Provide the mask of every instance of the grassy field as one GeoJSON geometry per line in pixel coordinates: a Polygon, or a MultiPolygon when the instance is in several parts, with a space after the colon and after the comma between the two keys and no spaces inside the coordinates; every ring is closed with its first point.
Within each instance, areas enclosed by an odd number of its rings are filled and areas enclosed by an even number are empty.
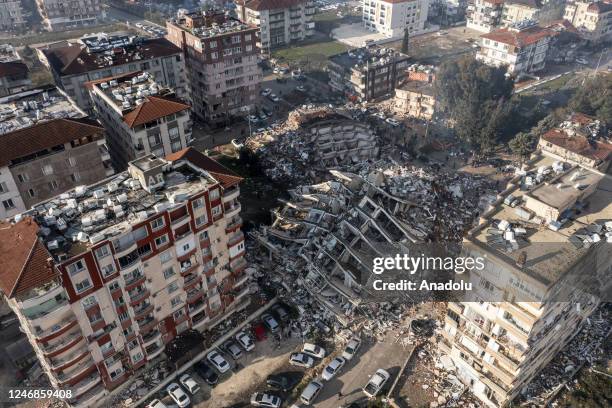
{"type": "Polygon", "coordinates": [[[3,42],[11,44],[15,46],[21,46],[44,43],[51,42],[57,42],[70,39],[79,38],[86,34],[101,32],[130,31],[124,23],[115,23],[89,27],[82,29],[64,31],[39,33],[23,37],[4,39],[3,42]]]}
{"type": "Polygon", "coordinates": [[[305,45],[291,47],[274,51],[272,56],[281,62],[287,64],[292,68],[301,68],[307,71],[320,71],[326,66],[328,57],[340,53],[347,51],[351,47],[336,41],[330,40],[328,41],[305,45]]]}

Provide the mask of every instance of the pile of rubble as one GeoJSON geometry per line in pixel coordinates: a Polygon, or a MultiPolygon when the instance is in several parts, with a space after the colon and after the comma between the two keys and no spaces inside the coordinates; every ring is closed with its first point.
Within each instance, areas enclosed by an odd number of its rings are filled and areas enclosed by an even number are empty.
{"type": "Polygon", "coordinates": [[[571,381],[582,367],[610,357],[605,355],[602,344],[608,340],[612,329],[612,309],[608,303],[603,303],[590,317],[571,341],[549,364],[538,376],[525,387],[517,401],[522,406],[545,406],[556,396],[560,389],[566,386],[571,387],[571,381]]]}
{"type": "Polygon", "coordinates": [[[134,379],[129,386],[119,393],[113,396],[113,397],[109,402],[111,407],[129,407],[139,400],[155,387],[167,377],[173,374],[174,370],[167,359],[162,359],[156,364],[148,367],[144,370],[139,371],[134,379]]]}

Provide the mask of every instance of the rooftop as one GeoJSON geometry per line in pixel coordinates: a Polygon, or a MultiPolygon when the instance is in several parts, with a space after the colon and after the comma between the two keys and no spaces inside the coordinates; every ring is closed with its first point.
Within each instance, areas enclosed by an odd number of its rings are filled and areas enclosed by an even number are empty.
{"type": "Polygon", "coordinates": [[[209,38],[256,28],[244,23],[239,20],[227,15],[223,11],[211,10],[205,10],[200,12],[195,12],[184,14],[176,18],[170,19],[168,23],[172,24],[201,38],[209,38]]]}
{"type": "Polygon", "coordinates": [[[8,44],[0,44],[0,63],[5,63],[15,61],[19,61],[22,59],[21,58],[12,45],[8,44]]]}
{"type": "Polygon", "coordinates": [[[434,88],[433,83],[422,81],[412,80],[408,80],[401,84],[397,89],[409,91],[414,92],[418,92],[426,95],[433,96],[434,94],[434,88]]]}
{"type": "Polygon", "coordinates": [[[62,75],[76,75],[105,68],[114,65],[122,65],[137,61],[141,62],[154,58],[182,54],[181,50],[165,38],[147,39],[140,37],[117,34],[113,35],[100,33],[82,38],[79,42],[64,46],[43,48],[42,51],[53,70],[62,75]]]}
{"type": "MultiPolygon", "coordinates": [[[[190,196],[217,184],[227,187],[230,185],[220,179],[219,175],[236,178],[236,183],[240,181],[231,171],[199,152],[189,148],[163,159],[150,155],[131,162],[128,170],[89,186],[79,186],[33,208],[23,217],[32,216],[40,228],[39,234],[43,239],[45,245],[56,260],[61,261],[88,250],[91,246],[103,240],[131,230],[131,225],[143,222],[164,210],[180,206],[190,196]],[[158,168],[163,176],[163,184],[149,193],[133,175],[135,171],[147,171],[158,168]]],[[[14,220],[19,221],[19,216],[14,220]]]]}
{"type": "MultiPolygon", "coordinates": [[[[487,251],[511,264],[516,264],[522,251],[528,258],[523,270],[546,284],[554,283],[570,267],[579,259],[587,254],[589,245],[582,237],[582,233],[593,228],[599,229],[595,224],[600,225],[606,221],[612,220],[612,178],[587,170],[563,165],[546,156],[540,156],[532,166],[533,170],[521,177],[521,187],[510,194],[521,201],[529,194],[552,205],[559,205],[572,199],[578,194],[578,190],[572,186],[578,182],[582,184],[598,183],[593,193],[583,202],[579,202],[563,215],[566,219],[561,222],[548,225],[544,222],[542,214],[535,214],[520,205],[513,207],[502,202],[495,206],[485,218],[485,222],[470,232],[468,240],[477,244],[487,251]],[[562,173],[556,175],[552,172],[533,187],[526,186],[526,178],[537,179],[537,168],[555,168],[562,173]],[[555,179],[568,186],[557,190],[555,179]],[[577,172],[581,172],[581,180],[571,181],[577,172]],[[511,232],[510,236],[506,236],[504,232],[511,232]]],[[[607,231],[603,228],[603,235],[607,231]]]]}
{"type": "Polygon", "coordinates": [[[556,32],[549,29],[536,26],[529,26],[526,28],[507,28],[499,29],[482,35],[479,37],[501,43],[515,46],[520,48],[529,45],[534,44],[545,38],[555,36],[556,32]]]}
{"type": "Polygon", "coordinates": [[[542,139],[548,142],[584,157],[592,159],[605,161],[612,160],[612,143],[593,140],[586,136],[581,134],[568,134],[562,129],[557,128],[550,130],[543,135],[542,134],[542,139]]]}
{"type": "Polygon", "coordinates": [[[391,63],[391,62],[410,58],[408,56],[390,48],[373,48],[362,47],[328,57],[330,61],[348,70],[353,68],[358,69],[373,69],[391,63]]]}
{"type": "Polygon", "coordinates": [[[89,82],[85,85],[96,89],[107,97],[118,111],[123,115],[124,120],[129,127],[135,127],[162,117],[176,113],[191,108],[187,104],[175,99],[173,91],[162,87],[155,82],[151,74],[140,71],[130,73],[89,82]]]}
{"type": "Polygon", "coordinates": [[[237,0],[236,3],[249,9],[258,11],[265,10],[273,10],[284,9],[300,5],[301,4],[305,4],[307,0],[237,0]]]}
{"type": "Polygon", "coordinates": [[[51,86],[22,92],[1,98],[0,99],[0,134],[4,134],[32,126],[41,122],[62,118],[82,118],[86,116],[84,112],[79,109],[66,94],[58,88],[51,86]]]}

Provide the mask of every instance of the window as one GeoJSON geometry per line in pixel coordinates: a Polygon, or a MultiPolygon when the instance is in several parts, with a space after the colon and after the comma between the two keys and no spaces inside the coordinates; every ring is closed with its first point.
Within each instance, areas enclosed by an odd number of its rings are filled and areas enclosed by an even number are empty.
{"type": "Polygon", "coordinates": [[[35,192],[34,189],[29,189],[28,191],[28,195],[31,197],[34,197],[35,196],[35,192]]]}
{"type": "Polygon", "coordinates": [[[115,267],[113,263],[110,264],[106,265],[105,265],[101,267],[102,276],[107,277],[111,275],[115,272],[115,267]]]}
{"type": "Polygon", "coordinates": [[[204,225],[207,221],[207,216],[205,215],[201,215],[203,216],[196,217],[195,222],[196,226],[199,226],[204,225]]]}
{"type": "Polygon", "coordinates": [[[246,34],[245,37],[245,41],[250,41],[252,37],[251,38],[251,34],[246,34]]]}
{"type": "Polygon", "coordinates": [[[112,291],[118,289],[119,289],[119,284],[117,280],[114,280],[109,286],[109,290],[112,291]]]}
{"type": "Polygon", "coordinates": [[[120,313],[119,312],[118,317],[120,321],[124,321],[128,319],[129,318],[129,314],[126,312],[122,312],[124,313],[120,313]]]}
{"type": "Polygon", "coordinates": [[[42,168],[42,173],[45,175],[49,175],[53,174],[53,169],[52,165],[44,165],[42,168]]]}
{"type": "Polygon", "coordinates": [[[199,234],[199,240],[202,241],[210,239],[207,231],[204,231],[199,234]]]}
{"type": "Polygon", "coordinates": [[[186,243],[188,244],[183,245],[182,249],[186,252],[189,251],[190,247],[190,244],[186,243]]]}
{"type": "Polygon", "coordinates": [[[147,237],[148,234],[145,226],[141,226],[132,232],[133,239],[137,241],[141,240],[147,237]]]}
{"type": "Polygon", "coordinates": [[[184,314],[185,313],[183,309],[180,309],[173,313],[173,316],[175,320],[176,320],[182,317],[184,314]]]}
{"type": "Polygon", "coordinates": [[[106,245],[96,249],[95,252],[97,259],[102,259],[110,255],[110,250],[109,245],[106,245]]]}
{"type": "Polygon", "coordinates": [[[177,281],[174,281],[169,285],[167,289],[169,294],[174,292],[179,289],[179,286],[177,281]]]}
{"type": "Polygon", "coordinates": [[[80,281],[75,284],[75,288],[77,292],[77,293],[81,293],[88,289],[92,286],[90,281],[88,280],[90,279],[85,279],[81,281],[80,281]]]}
{"type": "Polygon", "coordinates": [[[144,357],[142,352],[138,352],[132,357],[132,361],[135,363],[143,359],[144,357]]]}
{"type": "Polygon", "coordinates": [[[9,191],[8,190],[7,186],[5,182],[0,182],[0,193],[4,193],[9,191]]]}
{"type": "Polygon", "coordinates": [[[219,198],[219,189],[213,189],[215,190],[211,190],[210,195],[210,199],[211,201],[216,200],[219,198]]]}
{"type": "Polygon", "coordinates": [[[54,180],[48,183],[49,189],[53,191],[54,189],[55,191],[58,187],[58,185],[57,181],[54,180]]]}
{"type": "Polygon", "coordinates": [[[102,316],[100,312],[98,311],[93,314],[88,316],[90,323],[94,323],[98,321],[102,320],[102,316]]]}
{"type": "Polygon", "coordinates": [[[157,133],[148,136],[149,145],[152,147],[162,144],[161,134],[157,133]]]}
{"type": "Polygon", "coordinates": [[[152,248],[150,243],[147,243],[142,246],[138,247],[138,253],[140,256],[144,256],[148,254],[152,251],[152,248]]]}
{"type": "Polygon", "coordinates": [[[170,267],[163,270],[163,275],[166,280],[175,275],[175,272],[173,267],[170,267]]]}
{"type": "Polygon", "coordinates": [[[159,217],[151,222],[150,224],[153,231],[158,230],[163,227],[164,227],[165,223],[164,219],[163,217],[159,217]]]}
{"type": "Polygon", "coordinates": [[[162,264],[166,263],[172,260],[173,258],[172,252],[169,250],[160,254],[160,260],[162,264]]]}
{"type": "Polygon", "coordinates": [[[217,46],[217,42],[215,41],[210,41],[209,43],[209,47],[212,48],[216,48],[217,46]]]}
{"type": "Polygon", "coordinates": [[[211,55],[211,59],[217,59],[218,57],[218,53],[216,52],[212,52],[211,55]]]}
{"type": "Polygon", "coordinates": [[[193,201],[192,205],[193,209],[197,209],[203,207],[204,205],[204,198],[201,197],[193,201]]]}
{"type": "Polygon", "coordinates": [[[19,182],[23,183],[29,180],[29,176],[28,175],[24,173],[25,174],[18,174],[17,179],[18,177],[19,182]]]}
{"type": "Polygon", "coordinates": [[[168,131],[169,137],[172,139],[180,138],[179,128],[177,126],[175,127],[169,128],[168,131]]]}
{"type": "Polygon", "coordinates": [[[180,140],[175,141],[171,142],[171,150],[174,154],[182,149],[182,144],[180,140]]]}
{"type": "Polygon", "coordinates": [[[67,266],[67,271],[69,272],[70,276],[73,276],[78,273],[85,270],[85,266],[83,260],[81,259],[67,266]]]}
{"type": "Polygon", "coordinates": [[[82,302],[83,309],[84,308],[88,308],[92,306],[97,304],[97,301],[94,295],[85,298],[82,302]]]}
{"type": "Polygon", "coordinates": [[[180,296],[177,296],[171,299],[171,307],[173,308],[180,304],[182,301],[180,296]]]}
{"type": "Polygon", "coordinates": [[[216,217],[221,214],[221,206],[219,205],[212,208],[212,216],[215,217],[216,217]]]}
{"type": "Polygon", "coordinates": [[[168,242],[168,235],[166,234],[159,237],[155,238],[155,246],[159,248],[160,247],[167,244],[168,242]]]}
{"type": "Polygon", "coordinates": [[[15,208],[15,205],[12,200],[13,199],[3,200],[2,203],[3,205],[6,210],[15,208]]]}

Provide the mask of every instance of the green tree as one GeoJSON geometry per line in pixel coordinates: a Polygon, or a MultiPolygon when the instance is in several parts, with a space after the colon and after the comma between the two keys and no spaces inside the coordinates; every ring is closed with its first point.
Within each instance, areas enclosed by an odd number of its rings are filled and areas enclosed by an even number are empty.
{"type": "Polygon", "coordinates": [[[600,74],[589,80],[581,87],[576,92],[569,102],[569,106],[573,111],[583,113],[594,116],[608,126],[612,126],[612,77],[608,74],[600,74]]]}
{"type": "Polygon", "coordinates": [[[513,104],[509,102],[513,88],[513,83],[505,74],[505,68],[489,67],[471,57],[466,57],[456,61],[448,61],[441,65],[436,78],[436,99],[440,107],[441,112],[447,115],[454,123],[454,127],[458,137],[469,144],[480,152],[488,152],[494,148],[514,108],[513,104]]]}
{"type": "Polygon", "coordinates": [[[510,140],[508,144],[513,153],[517,155],[521,158],[521,161],[523,161],[532,153],[535,148],[536,144],[536,139],[533,134],[521,132],[516,134],[514,138],[510,140]]]}
{"type": "Polygon", "coordinates": [[[404,31],[402,43],[401,50],[402,53],[406,54],[408,53],[409,45],[409,32],[408,28],[405,28],[404,31]]]}

